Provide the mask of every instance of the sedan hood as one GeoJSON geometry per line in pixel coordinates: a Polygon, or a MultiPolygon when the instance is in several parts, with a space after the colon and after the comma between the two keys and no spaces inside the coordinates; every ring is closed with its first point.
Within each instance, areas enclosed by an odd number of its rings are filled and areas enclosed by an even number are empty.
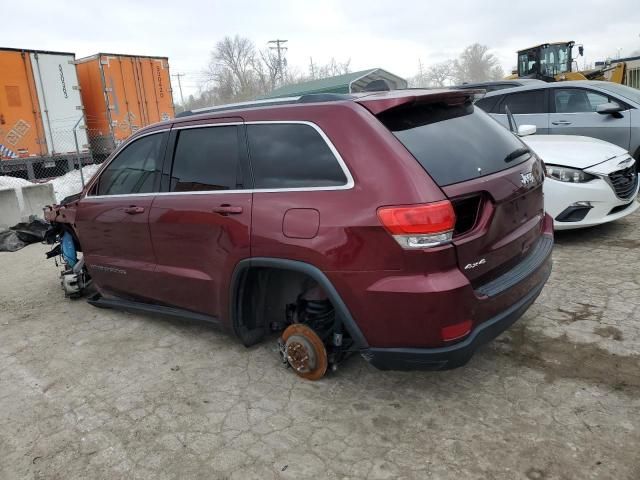
{"type": "Polygon", "coordinates": [[[559,135],[529,135],[520,139],[534,150],[545,163],[583,169],[622,155],[626,155],[627,151],[618,146],[602,140],[581,136],[559,135]]]}

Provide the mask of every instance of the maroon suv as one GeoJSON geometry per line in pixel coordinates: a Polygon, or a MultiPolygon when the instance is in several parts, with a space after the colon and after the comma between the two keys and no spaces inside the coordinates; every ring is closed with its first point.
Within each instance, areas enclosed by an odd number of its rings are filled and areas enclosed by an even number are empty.
{"type": "Polygon", "coordinates": [[[410,90],[350,95],[315,95],[208,109],[145,128],[131,137],[109,158],[81,193],[46,211],[56,239],[61,240],[65,269],[61,277],[69,293],[79,292],[92,281],[99,292],[89,302],[99,306],[158,313],[220,323],[249,346],[278,331],[283,358],[301,377],[318,378],[354,351],[380,369],[447,369],[465,364],[479,345],[491,340],[516,321],[537,298],[551,271],[552,223],[543,208],[543,167],[541,161],[517,138],[472,104],[473,91],[410,90]],[[84,253],[79,260],[72,249],[84,253]]]}

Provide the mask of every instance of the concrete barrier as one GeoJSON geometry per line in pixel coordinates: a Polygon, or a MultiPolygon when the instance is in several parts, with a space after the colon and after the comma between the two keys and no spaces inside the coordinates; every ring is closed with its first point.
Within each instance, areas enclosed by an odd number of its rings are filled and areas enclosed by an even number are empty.
{"type": "Polygon", "coordinates": [[[18,223],[22,220],[22,216],[17,194],[14,188],[10,188],[8,189],[0,190],[0,228],[6,228],[14,225],[18,223]]]}
{"type": "Polygon", "coordinates": [[[35,185],[23,186],[22,189],[22,193],[24,205],[24,208],[22,213],[23,217],[35,216],[39,218],[43,218],[43,206],[50,205],[56,203],[53,186],[52,184],[33,184],[35,185]]]}

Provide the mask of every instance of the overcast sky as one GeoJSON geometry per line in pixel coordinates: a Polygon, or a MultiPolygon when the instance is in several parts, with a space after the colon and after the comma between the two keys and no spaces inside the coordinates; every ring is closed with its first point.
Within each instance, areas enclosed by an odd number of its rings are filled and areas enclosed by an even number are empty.
{"type": "MultiPolygon", "coordinates": [[[[80,57],[102,52],[168,56],[172,73],[183,72],[184,94],[196,92],[215,42],[226,35],[238,34],[252,39],[258,48],[265,48],[268,40],[277,38],[289,40],[287,58],[290,66],[306,73],[312,56],[314,63],[324,63],[335,57],[339,62],[350,58],[352,70],[380,67],[407,78],[417,73],[419,58],[425,66],[457,56],[464,47],[475,42],[486,44],[499,59],[505,71],[509,72],[515,64],[516,50],[547,41],[573,40],[584,45],[586,61],[591,63],[608,57],[627,56],[640,50],[640,11],[638,0],[564,0],[495,1],[486,3],[466,0],[444,1],[407,0],[403,1],[276,0],[257,2],[225,0],[111,0],[103,2],[52,0],[1,1],[0,11],[4,21],[1,29],[0,46],[74,52],[80,57]]],[[[174,97],[178,100],[178,93],[174,83],[174,97]]]]}

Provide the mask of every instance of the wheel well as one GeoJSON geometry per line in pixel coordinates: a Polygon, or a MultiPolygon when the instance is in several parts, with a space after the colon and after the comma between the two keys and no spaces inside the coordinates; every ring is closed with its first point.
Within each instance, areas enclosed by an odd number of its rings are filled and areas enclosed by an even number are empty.
{"type": "Polygon", "coordinates": [[[255,257],[241,261],[236,267],[231,280],[229,317],[235,333],[247,347],[257,343],[269,333],[272,322],[286,322],[286,305],[295,303],[300,294],[315,286],[320,287],[335,310],[336,320],[352,340],[352,347],[356,349],[369,348],[366,340],[347,307],[332,283],[322,271],[309,263],[286,259],[266,257],[255,257]]]}
{"type": "Polygon", "coordinates": [[[300,294],[317,284],[311,277],[304,273],[286,269],[267,267],[252,267],[247,269],[242,273],[237,290],[236,307],[233,321],[236,332],[245,345],[249,346],[258,342],[268,334],[271,324],[285,323],[286,306],[295,302],[300,294]]]}

